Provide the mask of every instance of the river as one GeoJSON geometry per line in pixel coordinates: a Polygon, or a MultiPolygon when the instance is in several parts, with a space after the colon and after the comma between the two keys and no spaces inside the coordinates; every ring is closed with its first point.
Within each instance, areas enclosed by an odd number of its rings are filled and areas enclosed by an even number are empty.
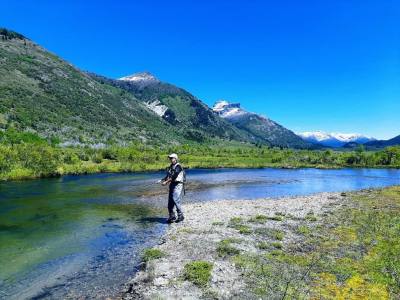
{"type": "MultiPolygon", "coordinates": [[[[167,188],[153,183],[164,175],[158,171],[149,173],[103,174],[76,176],[16,182],[0,182],[0,299],[51,299],[74,298],[95,298],[116,297],[121,290],[124,282],[135,273],[143,249],[155,245],[168,225],[165,225],[167,188]]],[[[400,170],[386,169],[342,169],[338,170],[296,169],[267,169],[216,169],[212,170],[194,169],[187,171],[188,185],[184,201],[212,201],[220,199],[250,199],[302,195],[320,192],[347,191],[396,185],[400,185],[400,170]]]]}

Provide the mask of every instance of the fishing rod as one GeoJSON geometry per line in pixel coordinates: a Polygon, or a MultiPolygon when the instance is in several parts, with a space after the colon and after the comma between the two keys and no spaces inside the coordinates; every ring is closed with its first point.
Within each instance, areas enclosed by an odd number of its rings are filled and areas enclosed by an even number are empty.
{"type": "Polygon", "coordinates": [[[163,181],[161,179],[153,182],[151,182],[147,184],[141,185],[143,187],[147,187],[151,186],[155,184],[159,184],[163,181]]]}

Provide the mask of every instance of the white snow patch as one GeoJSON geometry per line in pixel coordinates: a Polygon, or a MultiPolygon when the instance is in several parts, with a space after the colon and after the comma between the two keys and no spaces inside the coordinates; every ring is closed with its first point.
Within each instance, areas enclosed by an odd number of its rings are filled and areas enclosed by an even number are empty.
{"type": "Polygon", "coordinates": [[[132,75],[130,75],[123,77],[122,77],[118,79],[124,81],[139,82],[145,82],[154,81],[158,81],[158,80],[155,76],[148,72],[139,72],[141,73],[136,73],[132,75]]]}
{"type": "Polygon", "coordinates": [[[159,100],[156,100],[152,102],[147,102],[145,103],[146,107],[147,107],[159,116],[162,117],[163,117],[165,113],[168,109],[168,107],[162,104],[161,103],[159,100]]]}
{"type": "Polygon", "coordinates": [[[247,114],[249,113],[241,108],[240,107],[240,103],[231,103],[225,100],[218,100],[214,105],[212,109],[212,110],[223,118],[227,118],[231,119],[242,116],[247,114]]]}

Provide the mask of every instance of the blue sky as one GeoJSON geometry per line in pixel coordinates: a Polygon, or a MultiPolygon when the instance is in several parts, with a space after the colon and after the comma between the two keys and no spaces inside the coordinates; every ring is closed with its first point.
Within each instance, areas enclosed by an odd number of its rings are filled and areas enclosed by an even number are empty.
{"type": "Polygon", "coordinates": [[[239,102],[248,110],[261,113],[295,131],[307,131],[320,130],[342,132],[357,132],[381,138],[390,138],[400,133],[400,2],[395,0],[370,1],[366,0],[304,1],[131,1],[17,1],[1,0],[1,13],[0,25],[22,33],[80,68],[114,78],[145,70],[150,71],[162,80],[173,83],[188,90],[209,105],[221,98],[239,102]]]}

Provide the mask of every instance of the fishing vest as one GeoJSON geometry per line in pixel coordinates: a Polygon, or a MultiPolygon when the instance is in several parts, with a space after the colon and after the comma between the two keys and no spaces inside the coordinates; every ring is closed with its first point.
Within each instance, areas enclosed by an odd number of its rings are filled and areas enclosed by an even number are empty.
{"type": "Polygon", "coordinates": [[[169,167],[168,172],[169,176],[171,176],[172,177],[175,173],[175,169],[178,165],[181,166],[182,170],[178,175],[174,182],[178,182],[185,183],[186,181],[186,175],[184,170],[182,166],[178,163],[176,163],[176,164],[169,167]]]}

